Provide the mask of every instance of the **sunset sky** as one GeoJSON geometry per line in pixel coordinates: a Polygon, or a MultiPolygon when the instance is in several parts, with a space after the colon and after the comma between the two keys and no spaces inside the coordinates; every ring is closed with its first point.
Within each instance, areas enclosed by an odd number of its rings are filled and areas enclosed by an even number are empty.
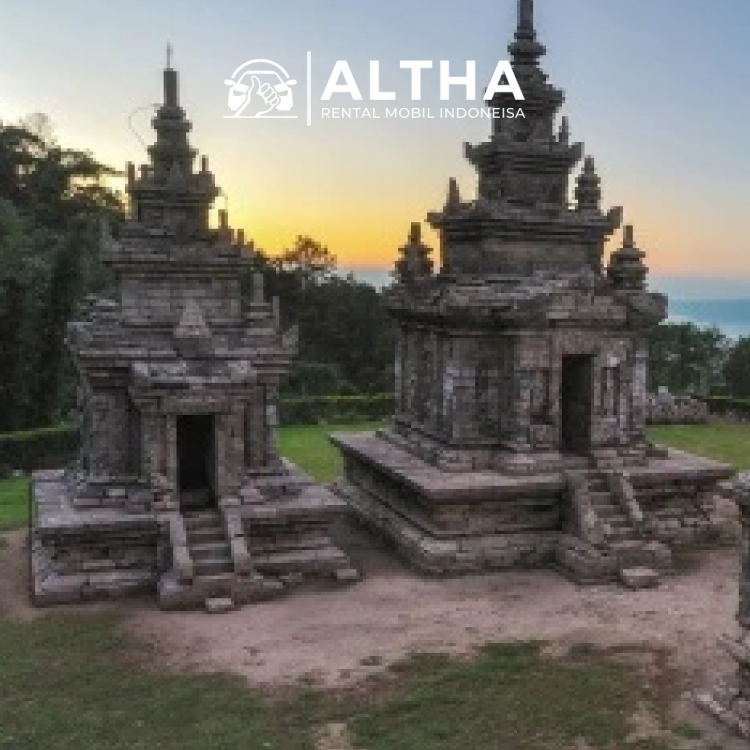
{"type": "MultiPolygon", "coordinates": [[[[463,158],[463,142],[486,140],[489,120],[320,120],[320,97],[336,60],[348,60],[366,99],[356,105],[383,108],[386,102],[368,103],[369,60],[381,61],[382,88],[399,92],[398,106],[439,107],[438,61],[449,60],[457,75],[468,60],[477,60],[478,88],[483,89],[498,60],[505,59],[515,23],[516,0],[276,0],[269,2],[146,0],[112,3],[95,0],[1,0],[4,12],[0,36],[0,118],[8,122],[35,111],[49,114],[61,143],[91,150],[103,161],[116,167],[145,160],[142,146],[128,128],[128,117],[138,108],[160,100],[166,42],[171,41],[181,80],[181,101],[193,122],[192,144],[211,158],[211,166],[226,194],[232,226],[243,227],[259,246],[273,253],[290,244],[298,233],[310,234],[329,246],[345,267],[389,268],[411,222],[442,205],[449,176],[458,177],[464,195],[474,195],[474,174],[463,158]],[[269,58],[283,65],[298,82],[294,89],[299,120],[228,120],[226,80],[241,63],[254,58],[269,58]],[[411,105],[409,72],[398,69],[400,60],[433,60],[435,69],[424,73],[424,101],[411,105]],[[305,123],[306,52],[313,55],[313,127],[305,123]]],[[[750,20],[748,0],[536,0],[536,26],[549,52],[543,64],[552,82],[566,90],[573,139],[584,141],[602,176],[605,205],[623,205],[653,272],[661,277],[725,279],[750,285],[750,233],[747,204],[750,193],[750,49],[746,38],[750,20]]],[[[151,142],[148,108],[132,116],[140,137],[151,142]]],[[[355,106],[347,97],[338,96],[331,106],[355,106]]],[[[451,106],[466,105],[457,94],[451,106]]]]}

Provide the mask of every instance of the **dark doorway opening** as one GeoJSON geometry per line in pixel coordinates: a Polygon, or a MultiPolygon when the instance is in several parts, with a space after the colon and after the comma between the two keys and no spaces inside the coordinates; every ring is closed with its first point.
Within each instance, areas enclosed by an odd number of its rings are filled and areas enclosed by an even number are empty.
{"type": "Polygon", "coordinates": [[[177,417],[177,456],[178,482],[180,497],[180,505],[183,510],[201,510],[215,505],[214,478],[214,418],[210,415],[190,415],[177,417]]]}
{"type": "Polygon", "coordinates": [[[563,356],[562,367],[561,400],[561,448],[563,452],[581,454],[589,451],[591,442],[591,428],[593,403],[592,390],[592,374],[593,358],[589,355],[563,356]]]}

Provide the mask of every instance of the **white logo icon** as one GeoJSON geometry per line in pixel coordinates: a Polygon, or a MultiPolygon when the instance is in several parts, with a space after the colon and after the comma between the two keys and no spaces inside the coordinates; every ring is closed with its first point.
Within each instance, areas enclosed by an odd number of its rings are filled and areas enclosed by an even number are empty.
{"type": "Polygon", "coordinates": [[[296,85],[296,80],[291,80],[285,69],[273,61],[262,59],[256,59],[245,63],[235,70],[230,79],[224,81],[230,88],[228,94],[228,106],[234,114],[225,117],[229,118],[244,119],[296,119],[296,115],[271,114],[275,112],[286,113],[292,109],[294,102],[291,86],[296,85]]]}

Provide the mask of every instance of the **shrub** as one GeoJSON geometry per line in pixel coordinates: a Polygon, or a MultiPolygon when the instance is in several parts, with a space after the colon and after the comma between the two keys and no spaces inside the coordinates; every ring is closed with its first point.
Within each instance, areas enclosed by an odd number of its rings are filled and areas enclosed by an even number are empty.
{"type": "Polygon", "coordinates": [[[716,415],[733,417],[745,420],[750,418],[750,399],[736,398],[724,396],[713,396],[709,397],[696,397],[706,403],[711,413],[716,415]]]}
{"type": "Polygon", "coordinates": [[[79,436],[78,427],[71,425],[61,425],[53,427],[17,432],[0,434],[0,464],[26,471],[44,468],[50,468],[64,464],[74,458],[79,444],[79,436]]]}
{"type": "Polygon", "coordinates": [[[370,395],[303,397],[284,398],[280,400],[279,417],[282,425],[334,424],[351,423],[365,421],[377,421],[387,418],[393,413],[395,402],[394,394],[376,394],[370,395]]]}

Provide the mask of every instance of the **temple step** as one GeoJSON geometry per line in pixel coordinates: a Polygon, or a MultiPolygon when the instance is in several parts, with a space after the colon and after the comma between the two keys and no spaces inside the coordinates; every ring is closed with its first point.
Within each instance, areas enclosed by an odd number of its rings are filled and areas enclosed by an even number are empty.
{"type": "Polygon", "coordinates": [[[194,570],[197,578],[211,576],[233,573],[233,564],[231,559],[217,558],[210,558],[212,559],[194,560],[194,570]]]}

